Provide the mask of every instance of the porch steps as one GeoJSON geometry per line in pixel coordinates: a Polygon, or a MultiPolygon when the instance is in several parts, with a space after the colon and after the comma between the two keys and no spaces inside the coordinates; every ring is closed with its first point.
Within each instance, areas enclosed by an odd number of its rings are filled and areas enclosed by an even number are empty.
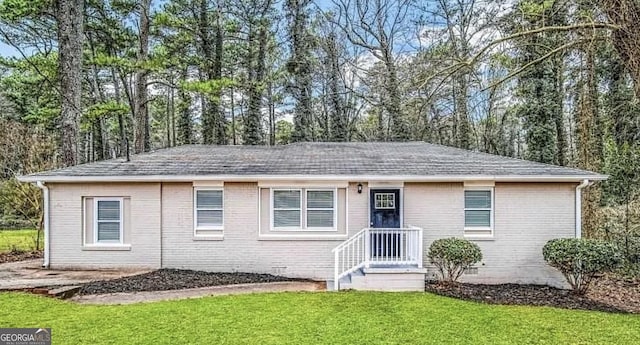
{"type": "Polygon", "coordinates": [[[360,231],[333,249],[334,259],[334,272],[333,289],[338,290],[345,289],[386,291],[424,291],[426,271],[422,268],[423,264],[423,229],[409,225],[405,228],[365,228],[360,231]]]}
{"type": "Polygon", "coordinates": [[[389,267],[387,268],[366,268],[360,269],[344,277],[340,281],[340,289],[366,290],[369,291],[425,291],[425,280],[426,270],[421,268],[413,267],[389,267]]]}

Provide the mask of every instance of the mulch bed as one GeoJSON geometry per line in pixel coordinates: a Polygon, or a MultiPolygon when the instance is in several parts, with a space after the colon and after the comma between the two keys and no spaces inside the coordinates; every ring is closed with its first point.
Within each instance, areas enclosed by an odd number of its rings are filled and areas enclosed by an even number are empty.
{"type": "MultiPolygon", "coordinates": [[[[596,296],[589,294],[585,296],[579,296],[572,294],[569,290],[559,289],[544,285],[499,284],[500,285],[470,284],[461,283],[453,284],[442,284],[433,282],[427,284],[426,291],[445,296],[491,304],[547,306],[560,308],[625,313],[640,312],[640,309],[629,308],[628,303],[613,303],[609,300],[598,296],[608,296],[612,294],[619,293],[614,290],[607,292],[598,292],[596,296]]],[[[634,298],[636,302],[640,302],[640,294],[636,294],[634,298]]],[[[592,292],[599,291],[599,286],[592,286],[592,292]]]]}
{"type": "Polygon", "coordinates": [[[222,273],[172,269],[161,269],[152,272],[110,280],[90,282],[84,285],[80,291],[80,294],[100,294],[124,292],[161,291],[237,284],[277,282],[288,281],[298,281],[300,280],[267,274],[243,273],[222,273]]]}
{"type": "Polygon", "coordinates": [[[616,277],[612,275],[608,275],[596,281],[587,293],[587,297],[632,313],[640,313],[640,278],[632,279],[616,277]]]}
{"type": "Polygon", "coordinates": [[[3,263],[15,262],[33,259],[36,259],[44,257],[42,251],[12,251],[0,253],[0,264],[3,263]]]}

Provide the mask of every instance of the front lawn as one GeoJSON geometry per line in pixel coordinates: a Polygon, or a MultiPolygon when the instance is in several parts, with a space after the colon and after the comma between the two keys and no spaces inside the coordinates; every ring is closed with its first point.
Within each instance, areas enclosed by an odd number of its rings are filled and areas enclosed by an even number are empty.
{"type": "Polygon", "coordinates": [[[566,310],[544,307],[486,305],[423,293],[392,293],[342,292],[338,293],[283,293],[240,295],[118,306],[88,306],[32,295],[13,293],[0,294],[0,327],[51,327],[53,344],[340,344],[637,344],[640,339],[640,316],[566,310]]]}
{"type": "MultiPolygon", "coordinates": [[[[20,251],[34,251],[36,247],[37,230],[32,229],[14,230],[4,230],[0,229],[0,253],[8,252],[14,249],[20,251]]],[[[43,246],[43,239],[41,235],[40,244],[40,250],[43,246]]]]}

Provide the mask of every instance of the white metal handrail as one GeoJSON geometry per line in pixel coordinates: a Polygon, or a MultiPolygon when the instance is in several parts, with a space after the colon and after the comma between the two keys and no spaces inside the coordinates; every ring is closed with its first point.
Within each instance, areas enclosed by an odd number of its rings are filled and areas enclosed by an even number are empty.
{"type": "Polygon", "coordinates": [[[339,280],[349,274],[362,268],[368,268],[372,266],[380,266],[384,267],[395,266],[416,266],[422,269],[423,243],[423,229],[416,227],[411,226],[404,228],[365,228],[333,249],[334,257],[334,289],[339,291],[339,280]]]}

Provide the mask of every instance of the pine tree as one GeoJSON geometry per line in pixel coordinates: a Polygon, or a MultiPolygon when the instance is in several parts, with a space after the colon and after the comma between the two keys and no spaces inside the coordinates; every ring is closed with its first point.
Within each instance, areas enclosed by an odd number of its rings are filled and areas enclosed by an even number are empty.
{"type": "Polygon", "coordinates": [[[56,0],[56,14],[58,33],[59,60],[58,69],[60,80],[61,110],[60,122],[61,134],[61,148],[64,165],[68,166],[75,165],[78,160],[78,152],[77,148],[78,140],[78,124],[82,111],[82,66],[84,7],[84,0],[56,0]]]}
{"type": "Polygon", "coordinates": [[[311,4],[311,0],[286,0],[286,6],[287,16],[289,23],[290,57],[287,63],[287,70],[293,79],[289,87],[295,102],[293,118],[294,126],[294,131],[292,137],[292,141],[313,141],[313,136],[312,125],[313,121],[312,104],[312,67],[311,46],[313,41],[313,37],[309,32],[309,19],[308,8],[311,4]]]}

